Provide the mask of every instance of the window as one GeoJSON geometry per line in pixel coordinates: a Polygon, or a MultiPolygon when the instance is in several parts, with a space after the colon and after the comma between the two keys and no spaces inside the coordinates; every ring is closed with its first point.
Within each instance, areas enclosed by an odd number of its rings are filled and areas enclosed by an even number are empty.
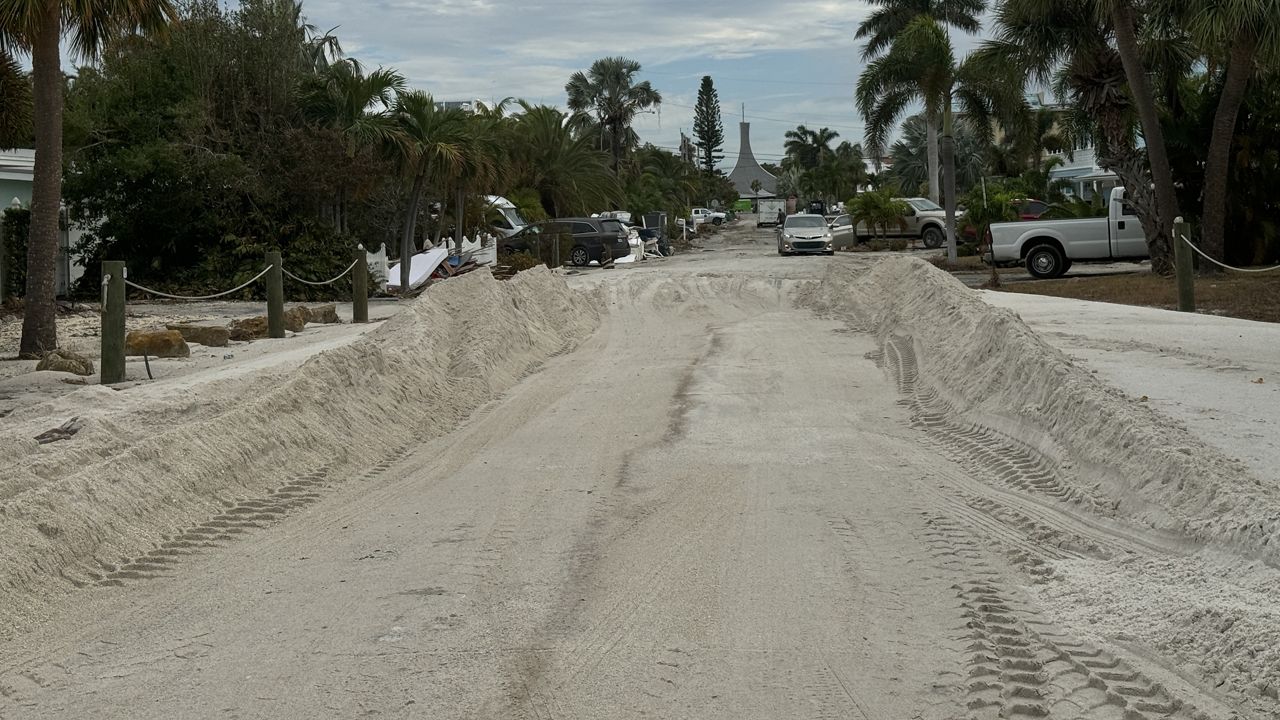
{"type": "Polygon", "coordinates": [[[938,205],[927,199],[921,198],[914,198],[907,201],[911,206],[920,211],[939,211],[943,209],[938,205]]]}
{"type": "Polygon", "coordinates": [[[600,224],[603,231],[607,234],[620,234],[623,232],[623,228],[620,222],[616,220],[603,220],[600,224]]]}
{"type": "Polygon", "coordinates": [[[572,225],[572,231],[574,235],[589,234],[593,234],[596,232],[591,224],[583,222],[574,222],[572,225]]]}
{"type": "Polygon", "coordinates": [[[825,220],[822,216],[814,215],[795,215],[787,218],[785,225],[786,229],[797,228],[825,228],[826,224],[825,220]]]}

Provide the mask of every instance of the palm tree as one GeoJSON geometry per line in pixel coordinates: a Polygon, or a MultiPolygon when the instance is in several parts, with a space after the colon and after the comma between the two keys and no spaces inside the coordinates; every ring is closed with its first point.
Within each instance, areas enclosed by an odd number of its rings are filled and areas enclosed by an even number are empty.
{"type": "MultiPolygon", "coordinates": [[[[868,40],[863,52],[864,61],[874,59],[887,51],[894,40],[916,19],[922,17],[931,18],[945,27],[952,27],[969,34],[977,33],[981,28],[980,17],[985,9],[985,0],[871,0],[878,7],[860,25],[854,38],[868,40]]],[[[941,161],[939,134],[941,117],[927,115],[930,177],[939,178],[941,161]]],[[[930,199],[936,203],[940,199],[936,181],[930,183],[930,199]]],[[[879,157],[882,149],[872,148],[879,157]]]]}
{"type": "Polygon", "coordinates": [[[871,0],[871,4],[878,7],[860,25],[855,35],[856,40],[867,39],[862,58],[868,60],[873,59],[887,50],[895,39],[913,21],[921,16],[930,17],[944,25],[953,27],[969,34],[975,34],[982,28],[979,19],[985,9],[985,0],[871,0]]]}
{"type": "Polygon", "coordinates": [[[0,49],[0,149],[7,149],[19,146],[28,141],[31,129],[32,115],[32,96],[29,78],[13,57],[0,49]]]}
{"type": "Polygon", "coordinates": [[[62,126],[64,79],[61,69],[61,42],[64,31],[69,37],[71,52],[84,59],[95,59],[109,39],[139,30],[157,30],[176,18],[173,0],[0,0],[0,42],[30,52],[32,63],[34,129],[36,158],[33,172],[32,211],[27,260],[27,283],[20,357],[32,358],[58,347],[55,314],[55,270],[58,247],[62,170],[62,126]]]}
{"type": "MultiPolygon", "coordinates": [[[[941,117],[943,132],[941,143],[949,257],[955,260],[955,167],[952,104],[959,103],[964,119],[975,136],[984,141],[990,141],[992,117],[1013,118],[1025,113],[1025,101],[1021,96],[1021,84],[1009,81],[1007,67],[1002,68],[981,57],[970,58],[958,66],[951,43],[944,28],[932,18],[921,16],[915,19],[894,40],[888,53],[870,63],[859,79],[855,99],[866,122],[866,142],[877,154],[881,153],[889,133],[897,126],[898,119],[912,103],[923,103],[925,119],[941,117]]],[[[936,196],[937,176],[933,175],[930,161],[930,197],[936,196]]]]}
{"type": "Polygon", "coordinates": [[[1229,3],[1207,0],[1191,2],[1170,3],[1171,16],[1183,20],[1194,42],[1204,49],[1207,56],[1225,59],[1221,93],[1213,119],[1211,137],[1205,160],[1201,239],[1206,252],[1219,260],[1225,259],[1225,223],[1231,152],[1238,117],[1250,80],[1256,76],[1263,59],[1272,67],[1280,60],[1280,10],[1275,3],[1262,0],[1229,3]]]}
{"type": "Polygon", "coordinates": [[[830,144],[839,137],[839,133],[825,127],[818,130],[810,130],[804,125],[799,125],[794,130],[790,130],[785,133],[784,151],[789,162],[806,171],[814,169],[832,154],[830,144]]]}
{"type": "Polygon", "coordinates": [[[638,62],[624,57],[606,57],[595,61],[586,73],[575,72],[565,86],[570,110],[580,113],[590,113],[607,133],[612,155],[613,173],[618,174],[624,143],[631,133],[630,125],[637,113],[661,104],[661,95],[646,81],[635,84],[633,80],[642,67],[638,62]]]}
{"type": "MultiPolygon", "coordinates": [[[[400,129],[396,119],[389,111],[398,93],[404,90],[406,80],[394,70],[379,69],[366,75],[358,62],[353,59],[343,59],[327,64],[322,71],[305,79],[300,90],[300,102],[304,117],[315,125],[334,131],[342,138],[347,157],[353,157],[362,150],[396,143],[400,137],[400,129]]],[[[340,180],[332,208],[335,229],[342,234],[348,231],[347,205],[349,188],[345,180],[340,180]]]]}
{"type": "Polygon", "coordinates": [[[1059,97],[1069,98],[1077,117],[1066,119],[1075,124],[1096,129],[1099,165],[1116,173],[1124,184],[1143,224],[1154,269],[1162,273],[1171,270],[1169,233],[1165,230],[1143,154],[1135,143],[1133,99],[1128,87],[1123,60],[1111,42],[1112,33],[1099,0],[1060,0],[1049,4],[1040,0],[1006,0],[996,13],[995,36],[978,54],[986,57],[990,63],[1023,69],[1026,82],[1042,85],[1053,84],[1059,97]]]}
{"type": "Polygon", "coordinates": [[[515,118],[510,147],[511,173],[517,179],[512,185],[536,189],[544,209],[552,218],[612,205],[622,196],[616,175],[610,169],[609,156],[596,148],[593,137],[579,121],[553,107],[531,105],[521,101],[523,112],[515,118]]]}
{"type": "Polygon", "coordinates": [[[905,228],[905,217],[910,211],[909,206],[903,201],[895,199],[890,191],[872,191],[860,194],[848,201],[847,208],[855,227],[863,223],[874,237],[886,238],[889,225],[896,225],[900,228],[905,228]]]}
{"type": "MultiPolygon", "coordinates": [[[[1146,153],[1153,182],[1159,232],[1167,252],[1173,233],[1174,220],[1179,215],[1178,204],[1171,166],[1164,137],[1164,131],[1138,39],[1140,11],[1128,0],[1099,0],[1100,9],[1107,13],[1111,24],[1117,49],[1128,85],[1128,89],[1140,119],[1146,153]]],[[[1157,257],[1152,254],[1153,270],[1169,271],[1158,264],[1157,257]]],[[[1274,13],[1276,9],[1272,3],[1264,3],[1271,6],[1266,12],[1274,13]]],[[[1225,168],[1222,178],[1225,184],[1225,168]]]]}
{"type": "Polygon", "coordinates": [[[415,239],[417,222],[427,183],[442,175],[459,172],[464,162],[463,148],[468,139],[466,132],[466,114],[458,109],[447,109],[438,105],[430,95],[419,91],[408,91],[397,96],[393,111],[399,126],[399,144],[403,166],[412,180],[401,241],[401,288],[406,291],[409,286],[409,262],[416,249],[415,239]]]}
{"type": "MultiPolygon", "coordinates": [[[[882,175],[882,180],[892,180],[892,186],[903,196],[914,196],[922,194],[921,189],[927,183],[928,171],[926,124],[923,115],[913,115],[903,122],[900,137],[890,148],[889,155],[892,159],[892,167],[882,175]]],[[[986,173],[986,155],[991,152],[991,146],[985,146],[973,133],[969,123],[958,123],[954,129],[956,183],[958,187],[958,196],[977,184],[986,173]]]]}

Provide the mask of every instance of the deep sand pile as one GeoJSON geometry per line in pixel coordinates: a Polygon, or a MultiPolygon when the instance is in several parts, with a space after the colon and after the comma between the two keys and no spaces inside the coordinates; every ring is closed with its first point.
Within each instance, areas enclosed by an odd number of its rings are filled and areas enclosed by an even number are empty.
{"type": "Polygon", "coordinates": [[[1011,311],[991,307],[950,275],[914,258],[895,258],[878,263],[864,274],[835,269],[805,293],[804,302],[820,310],[842,314],[886,341],[892,336],[915,344],[921,385],[928,387],[935,407],[961,426],[975,426],[1020,445],[1049,464],[1057,478],[1089,510],[1105,516],[1114,516],[1280,565],[1280,487],[1251,475],[1242,463],[1227,458],[1145,404],[1102,383],[1034,333],[1011,311]]]}
{"type": "Polygon", "coordinates": [[[949,275],[915,259],[891,259],[858,273],[836,268],[803,293],[802,303],[844,317],[860,328],[878,334],[883,347],[909,348],[918,370],[913,395],[941,432],[973,433],[1037,461],[1036,470],[1053,477],[1039,499],[1148,528],[1159,546],[1180,545],[1183,551],[1057,562],[1054,581],[1027,587],[1051,615],[1078,633],[1123,646],[1133,641],[1175,660],[1180,670],[1261,716],[1273,717],[1280,694],[1280,490],[1274,477],[1259,478],[1140,401],[1109,387],[1041,339],[1011,311],[993,308],[949,275]]]}
{"type": "Polygon", "coordinates": [[[166,530],[191,526],[238,499],[257,497],[287,480],[326,466],[331,478],[358,474],[407,444],[447,432],[481,405],[495,398],[544,360],[573,346],[597,327],[600,318],[593,303],[547,271],[534,270],[503,284],[479,272],[436,286],[380,328],[347,345],[318,354],[294,369],[167,394],[161,402],[93,385],[51,402],[13,412],[0,431],[0,637],[36,621],[54,600],[119,563],[161,543],[166,530]],[[87,423],[72,441],[40,446],[31,438],[75,414],[87,423]]]}

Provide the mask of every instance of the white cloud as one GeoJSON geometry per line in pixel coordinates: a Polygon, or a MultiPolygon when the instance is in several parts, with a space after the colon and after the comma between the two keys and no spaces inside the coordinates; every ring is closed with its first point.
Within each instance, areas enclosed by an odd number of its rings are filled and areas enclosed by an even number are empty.
{"type": "MultiPolygon", "coordinates": [[[[661,116],[641,115],[634,124],[643,139],[665,146],[678,146],[680,127],[689,134],[701,65],[712,66],[725,107],[726,163],[732,165],[738,146],[737,114],[741,103],[746,103],[754,147],[761,160],[772,160],[781,154],[783,131],[800,123],[837,128],[844,140],[861,141],[861,123],[850,100],[862,50],[852,36],[869,10],[869,3],[832,0],[705,0],[698,2],[667,0],[374,0],[358,5],[340,0],[306,0],[304,11],[311,23],[327,29],[334,26],[345,47],[367,64],[396,67],[416,86],[440,98],[494,101],[510,96],[551,104],[564,104],[564,84],[572,72],[585,69],[595,58],[624,54],[643,65],[642,76],[665,94],[661,116]],[[723,82],[717,71],[732,61],[732,70],[723,82]],[[803,66],[796,57],[818,58],[803,66]]],[[[960,48],[973,45],[957,38],[960,48]]]]}

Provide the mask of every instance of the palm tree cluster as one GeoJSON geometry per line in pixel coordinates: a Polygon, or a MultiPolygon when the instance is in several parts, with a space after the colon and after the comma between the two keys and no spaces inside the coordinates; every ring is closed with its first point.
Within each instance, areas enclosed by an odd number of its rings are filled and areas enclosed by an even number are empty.
{"type": "Polygon", "coordinates": [[[830,202],[850,198],[868,183],[868,178],[861,144],[842,141],[834,149],[830,145],[839,138],[839,133],[826,127],[815,130],[799,124],[794,130],[786,131],[784,147],[785,156],[780,169],[778,194],[784,196],[792,194],[830,202]]]}
{"type": "Polygon", "coordinates": [[[1094,145],[1099,164],[1119,176],[1141,216],[1156,270],[1168,271],[1174,218],[1199,206],[1200,232],[1206,251],[1219,258],[1231,254],[1225,246],[1226,227],[1249,227],[1253,240],[1242,240],[1237,254],[1251,257],[1280,251],[1280,234],[1265,229],[1280,223],[1280,208],[1268,200],[1228,213],[1229,199],[1248,195],[1243,187],[1233,195],[1233,180],[1280,174],[1276,158],[1248,151],[1257,142],[1241,134],[1270,135],[1250,89],[1263,96],[1276,84],[1280,55],[1280,1],[1248,0],[1233,3],[1160,0],[936,0],[872,0],[875,8],[858,30],[869,65],[858,81],[854,98],[866,122],[868,152],[881,153],[910,107],[924,110],[891,151],[895,178],[914,191],[922,184],[932,198],[942,197],[951,215],[964,170],[954,151],[966,132],[981,146],[981,177],[1002,176],[1018,179],[1009,186],[1058,192],[1045,171],[1046,155],[1094,145]],[[976,33],[987,12],[994,20],[989,39],[966,58],[956,58],[950,32],[976,33]],[[1032,109],[1024,93],[1049,90],[1064,102],[1063,110],[1032,109]],[[918,185],[921,154],[928,165],[924,182],[918,185]],[[918,123],[925,127],[922,153],[918,123]],[[1184,111],[1201,107],[1198,118],[1184,111]]]}

